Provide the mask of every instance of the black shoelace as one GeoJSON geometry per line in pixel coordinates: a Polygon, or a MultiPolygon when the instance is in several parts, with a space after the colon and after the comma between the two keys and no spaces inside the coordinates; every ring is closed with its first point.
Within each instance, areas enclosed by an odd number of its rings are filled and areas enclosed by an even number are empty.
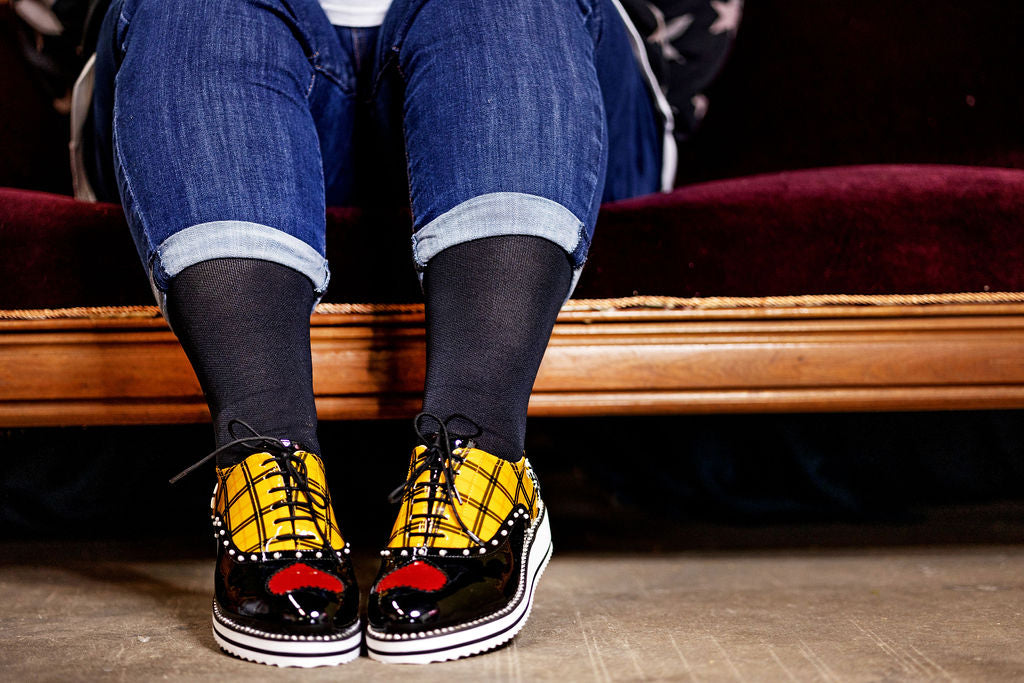
{"type": "MultiPolygon", "coordinates": [[[[267,493],[285,492],[285,500],[272,504],[268,510],[288,508],[288,516],[274,519],[272,523],[293,522],[311,521],[327,549],[333,550],[329,537],[321,527],[316,509],[323,511],[323,517],[327,519],[327,502],[325,496],[310,486],[306,464],[296,453],[291,442],[262,435],[244,421],[233,419],[228,424],[228,431],[235,437],[234,427],[238,425],[250,431],[252,436],[237,438],[219,447],[200,460],[170,479],[169,483],[173,484],[188,475],[219,454],[235,446],[243,445],[255,452],[265,451],[271,456],[260,464],[276,463],[277,471],[268,473],[266,477],[281,476],[282,485],[269,489],[267,493]]],[[[279,534],[267,541],[308,540],[316,537],[308,532],[279,534]]]]}
{"type": "Polygon", "coordinates": [[[389,494],[388,499],[391,503],[401,502],[406,496],[412,497],[412,504],[423,502],[427,504],[426,512],[411,515],[412,519],[423,518],[427,520],[424,531],[408,531],[409,536],[422,536],[425,544],[430,538],[443,538],[445,534],[432,530],[444,520],[448,519],[446,510],[450,509],[463,532],[477,544],[484,543],[466,525],[459,514],[455,502],[461,505],[464,501],[454,483],[457,473],[457,468],[465,459],[453,452],[458,449],[474,448],[473,438],[480,436],[481,430],[475,422],[462,415],[453,415],[444,421],[431,413],[422,412],[414,419],[414,428],[422,444],[426,445],[426,450],[420,455],[419,463],[410,473],[408,479],[389,494]],[[476,430],[471,434],[457,434],[450,431],[450,424],[456,420],[468,423],[476,430]],[[437,432],[424,433],[422,426],[424,420],[430,420],[437,424],[437,432]],[[429,471],[429,478],[425,481],[416,483],[423,473],[429,471]]]}

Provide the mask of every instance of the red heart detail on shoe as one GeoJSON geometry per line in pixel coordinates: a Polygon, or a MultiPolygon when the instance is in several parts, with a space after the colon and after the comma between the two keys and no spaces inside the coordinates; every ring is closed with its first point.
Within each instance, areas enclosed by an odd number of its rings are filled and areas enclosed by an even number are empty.
{"type": "Polygon", "coordinates": [[[447,577],[442,571],[432,565],[422,561],[415,561],[396,570],[387,575],[377,584],[376,592],[381,593],[392,588],[405,587],[426,591],[435,591],[443,587],[447,582],[447,577]]]}
{"type": "Polygon", "coordinates": [[[271,592],[278,595],[284,595],[292,591],[307,588],[318,588],[339,593],[343,592],[344,586],[341,580],[332,575],[302,563],[296,563],[280,570],[272,576],[267,585],[271,592]]]}

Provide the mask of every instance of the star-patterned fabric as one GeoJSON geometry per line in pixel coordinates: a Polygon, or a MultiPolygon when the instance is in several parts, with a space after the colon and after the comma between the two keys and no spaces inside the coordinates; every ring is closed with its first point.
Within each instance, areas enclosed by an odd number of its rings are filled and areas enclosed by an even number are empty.
{"type": "Polygon", "coordinates": [[[646,44],[646,51],[654,76],[670,105],[675,119],[674,131],[677,142],[682,143],[692,135],[707,111],[708,101],[703,93],[721,70],[735,37],[743,12],[743,0],[619,0],[646,44]]]}

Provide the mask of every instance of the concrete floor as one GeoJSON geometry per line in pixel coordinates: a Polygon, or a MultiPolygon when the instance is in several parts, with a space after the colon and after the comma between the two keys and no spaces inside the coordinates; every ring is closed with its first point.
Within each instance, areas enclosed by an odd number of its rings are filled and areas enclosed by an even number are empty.
{"type": "MultiPolygon", "coordinates": [[[[417,680],[472,681],[486,680],[879,681],[971,680],[1000,681],[1024,680],[1024,546],[1010,545],[754,551],[748,550],[686,552],[658,555],[561,554],[553,560],[541,584],[531,622],[509,647],[467,660],[421,667],[377,664],[365,658],[331,669],[283,670],[243,662],[219,653],[209,630],[212,561],[208,559],[146,559],[146,551],[115,545],[7,543],[0,544],[0,680],[89,680],[395,680],[415,676],[417,680]]],[[[373,573],[372,557],[358,557],[361,577],[373,573]]]]}

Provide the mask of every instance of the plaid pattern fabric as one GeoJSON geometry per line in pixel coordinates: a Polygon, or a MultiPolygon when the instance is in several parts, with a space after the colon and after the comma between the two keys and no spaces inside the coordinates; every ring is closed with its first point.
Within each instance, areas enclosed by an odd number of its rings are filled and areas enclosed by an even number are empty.
{"type": "MultiPolygon", "coordinates": [[[[312,520],[279,521],[290,516],[309,517],[309,506],[288,508],[289,498],[305,503],[304,493],[277,490],[286,484],[281,468],[269,453],[257,453],[246,458],[243,462],[217,472],[219,481],[214,510],[216,515],[221,517],[233,543],[242,553],[307,550],[317,550],[326,546],[312,520]],[[280,535],[301,534],[307,538],[279,540],[280,535]]],[[[295,454],[304,464],[309,487],[313,495],[313,509],[320,527],[329,535],[331,546],[336,550],[343,548],[345,544],[335,520],[325,480],[322,461],[314,454],[300,451],[295,454]]]]}
{"type": "MultiPolygon", "coordinates": [[[[527,458],[512,463],[475,448],[454,450],[454,454],[463,457],[463,462],[453,462],[454,484],[463,502],[452,500],[451,505],[471,532],[486,543],[495,536],[516,505],[523,505],[535,518],[540,505],[539,488],[527,458]]],[[[446,548],[468,548],[478,545],[464,532],[444,501],[435,501],[433,515],[427,516],[429,503],[427,499],[429,490],[425,485],[433,475],[438,477],[437,496],[442,496],[444,475],[432,472],[428,467],[420,475],[415,486],[406,491],[388,544],[389,548],[417,547],[446,548]],[[422,536],[436,532],[444,536],[422,536]]],[[[414,450],[409,475],[419,467],[426,451],[426,446],[419,446],[414,450]]]]}

